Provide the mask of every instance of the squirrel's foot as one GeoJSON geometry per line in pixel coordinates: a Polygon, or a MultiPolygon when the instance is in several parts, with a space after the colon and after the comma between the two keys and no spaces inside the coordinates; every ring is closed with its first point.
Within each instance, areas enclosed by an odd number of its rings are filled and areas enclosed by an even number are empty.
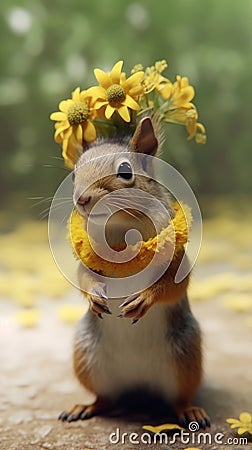
{"type": "Polygon", "coordinates": [[[135,323],[145,315],[150,307],[154,304],[153,299],[148,293],[147,291],[143,291],[143,292],[131,295],[119,306],[122,308],[122,312],[118,316],[118,317],[125,318],[132,318],[132,324],[134,324],[135,323]]]}
{"type": "Polygon", "coordinates": [[[177,410],[180,425],[185,428],[189,428],[190,431],[196,431],[200,428],[206,429],[206,427],[210,427],[210,419],[203,408],[198,407],[194,406],[189,406],[184,409],[181,409],[177,410]]]}
{"type": "Polygon", "coordinates": [[[107,314],[111,314],[111,311],[109,310],[108,303],[108,299],[106,295],[106,288],[105,284],[101,283],[97,283],[93,289],[87,294],[87,298],[89,302],[91,312],[101,318],[103,313],[107,314]]]}
{"type": "Polygon", "coordinates": [[[108,402],[102,399],[97,399],[94,404],[89,405],[85,405],[77,404],[61,413],[58,418],[59,420],[64,421],[70,422],[80,420],[85,420],[108,410],[110,406],[108,402]]]}

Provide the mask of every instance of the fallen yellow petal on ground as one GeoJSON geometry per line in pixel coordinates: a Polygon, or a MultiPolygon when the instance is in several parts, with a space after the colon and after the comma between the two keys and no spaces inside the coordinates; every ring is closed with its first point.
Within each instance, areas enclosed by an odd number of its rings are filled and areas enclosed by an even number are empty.
{"type": "Polygon", "coordinates": [[[69,305],[64,305],[58,308],[57,312],[58,316],[63,322],[71,324],[74,323],[81,318],[83,314],[87,311],[88,305],[89,304],[84,304],[83,306],[69,305]]]}
{"type": "Polygon", "coordinates": [[[179,429],[177,430],[183,430],[185,429],[176,424],[171,424],[167,423],[169,424],[164,424],[157,426],[145,425],[141,427],[144,429],[150,431],[154,433],[159,433],[163,431],[167,431],[179,429]]]}
{"type": "Polygon", "coordinates": [[[248,433],[252,435],[252,417],[250,413],[248,412],[243,412],[239,415],[239,419],[230,418],[226,419],[226,422],[230,424],[231,424],[230,427],[231,429],[238,428],[237,432],[240,436],[241,435],[245,433],[248,433]]]}
{"type": "Polygon", "coordinates": [[[41,316],[41,311],[37,309],[31,309],[27,310],[22,310],[16,313],[16,320],[18,324],[25,328],[31,328],[36,327],[38,323],[41,316]]]}
{"type": "Polygon", "coordinates": [[[230,293],[225,295],[226,296],[222,298],[222,303],[227,307],[236,312],[244,312],[252,310],[252,299],[251,294],[239,293],[230,293]]]}

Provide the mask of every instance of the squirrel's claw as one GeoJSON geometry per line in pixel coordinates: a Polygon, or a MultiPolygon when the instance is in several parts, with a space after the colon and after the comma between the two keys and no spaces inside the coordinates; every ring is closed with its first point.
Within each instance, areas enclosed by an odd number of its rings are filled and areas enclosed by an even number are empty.
{"type": "Polygon", "coordinates": [[[210,420],[206,413],[204,409],[199,407],[190,406],[178,414],[179,419],[179,423],[185,428],[189,427],[190,430],[190,423],[194,422],[198,423],[199,427],[205,430],[208,427],[210,427],[210,420]]]}
{"type": "Polygon", "coordinates": [[[138,298],[140,294],[138,293],[139,294],[135,294],[127,298],[119,307],[123,307],[122,308],[130,304],[130,303],[138,298]]]}
{"type": "Polygon", "coordinates": [[[94,404],[88,405],[84,405],[78,404],[64,411],[59,415],[58,419],[62,421],[73,422],[73,421],[82,420],[86,420],[92,417],[109,408],[109,404],[105,401],[102,399],[97,399],[97,400],[94,404]]]}
{"type": "Polygon", "coordinates": [[[120,306],[122,308],[122,312],[118,315],[118,317],[125,318],[131,318],[132,320],[131,324],[134,324],[142,318],[146,313],[152,304],[151,300],[148,296],[146,292],[141,292],[143,293],[134,294],[128,297],[120,306]]]}
{"type": "Polygon", "coordinates": [[[100,318],[102,318],[102,313],[108,314],[112,314],[108,306],[108,299],[105,292],[105,285],[101,283],[94,288],[92,290],[87,296],[90,306],[90,310],[100,318]]]}

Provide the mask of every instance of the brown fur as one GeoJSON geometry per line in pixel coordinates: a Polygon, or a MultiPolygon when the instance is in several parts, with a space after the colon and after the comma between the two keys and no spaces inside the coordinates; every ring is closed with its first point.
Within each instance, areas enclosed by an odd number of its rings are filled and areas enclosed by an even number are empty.
{"type": "MultiPolygon", "coordinates": [[[[167,321],[168,337],[164,345],[170,345],[176,370],[176,377],[178,384],[178,392],[176,401],[174,406],[178,416],[182,423],[195,420],[204,428],[211,422],[203,409],[191,406],[192,399],[201,382],[202,371],[201,337],[198,325],[191,313],[186,294],[189,281],[189,275],[179,283],[175,283],[175,277],[179,266],[184,255],[180,252],[160,279],[146,290],[128,297],[121,306],[121,318],[132,318],[134,323],[140,320],[155,303],[162,303],[170,306],[167,321]]],[[[113,142],[101,141],[85,152],[78,162],[76,168],[75,196],[77,200],[82,193],[91,198],[84,215],[84,227],[89,212],[97,201],[108,193],[125,187],[125,183],[113,174],[102,178],[101,174],[111,173],[116,161],[120,156],[121,151],[130,155],[130,151],[153,155],[157,153],[160,142],[160,134],[156,136],[153,124],[149,118],[145,118],[139,124],[132,140],[113,142]]],[[[79,271],[79,281],[81,290],[86,293],[92,313],[100,317],[104,313],[110,313],[106,300],[105,286],[96,279],[95,274],[91,274],[81,265],[79,271]]],[[[162,202],[173,218],[173,213],[168,194],[159,183],[143,175],[138,175],[127,185],[143,190],[162,202]]],[[[88,365],[92,359],[92,355],[76,343],[74,351],[74,370],[80,382],[89,390],[95,393],[92,384],[88,365]]],[[[108,405],[108,400],[98,398],[96,402],[90,406],[77,405],[61,415],[60,419],[70,421],[86,418],[98,413],[108,405]]],[[[148,227],[144,218],[140,221],[139,230],[145,239],[151,236],[153,232],[152,226],[148,227]]],[[[159,225],[158,233],[167,224],[157,208],[156,212],[159,225]]],[[[94,334],[98,328],[96,323],[94,334]]],[[[101,320],[94,317],[95,321],[101,320]]]]}

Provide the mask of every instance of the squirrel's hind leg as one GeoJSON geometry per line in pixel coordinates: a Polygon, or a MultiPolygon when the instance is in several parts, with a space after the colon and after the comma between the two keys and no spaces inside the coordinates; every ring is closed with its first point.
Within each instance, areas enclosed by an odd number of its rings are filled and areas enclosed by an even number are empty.
{"type": "Polygon", "coordinates": [[[210,426],[210,420],[204,409],[196,406],[192,406],[192,399],[200,386],[202,378],[202,361],[201,338],[200,329],[196,320],[192,314],[189,306],[187,296],[174,308],[173,315],[171,320],[173,324],[172,328],[173,332],[171,337],[174,360],[176,368],[178,387],[177,399],[175,402],[175,410],[179,419],[181,426],[190,428],[190,423],[194,422],[194,426],[205,429],[210,426]]]}

